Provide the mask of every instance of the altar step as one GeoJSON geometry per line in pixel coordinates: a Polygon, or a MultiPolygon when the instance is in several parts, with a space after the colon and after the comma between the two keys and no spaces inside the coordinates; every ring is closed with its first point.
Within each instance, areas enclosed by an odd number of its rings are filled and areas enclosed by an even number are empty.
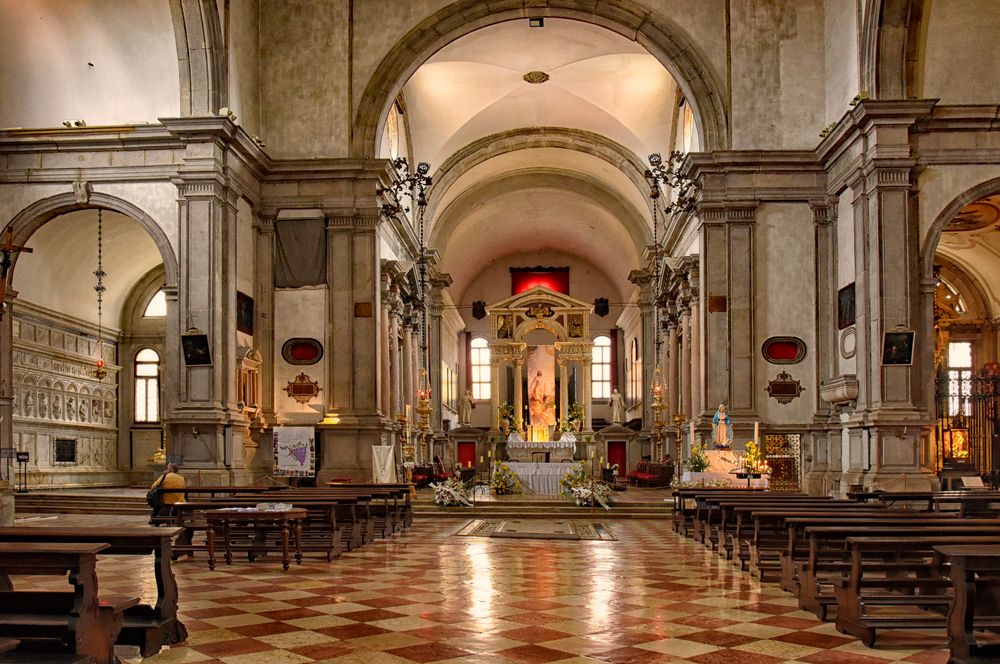
{"type": "Polygon", "coordinates": [[[609,511],[597,505],[592,512],[589,507],[581,507],[568,500],[533,500],[526,498],[497,501],[478,502],[472,507],[444,507],[434,504],[431,496],[420,496],[414,503],[414,517],[418,519],[433,518],[458,518],[462,517],[503,519],[526,518],[551,519],[555,517],[564,518],[589,518],[599,514],[602,519],[649,519],[666,520],[672,518],[673,511],[671,502],[648,502],[616,501],[611,503],[609,511]]]}

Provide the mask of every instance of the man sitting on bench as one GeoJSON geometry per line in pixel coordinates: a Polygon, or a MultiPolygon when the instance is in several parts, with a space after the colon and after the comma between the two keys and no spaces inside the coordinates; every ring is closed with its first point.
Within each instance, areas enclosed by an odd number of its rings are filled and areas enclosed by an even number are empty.
{"type": "Polygon", "coordinates": [[[186,484],[183,476],[179,474],[179,466],[172,463],[167,465],[165,472],[152,484],[151,489],[160,489],[158,500],[153,504],[149,524],[154,526],[158,525],[158,518],[163,511],[168,516],[173,516],[173,505],[184,501],[184,495],[183,490],[186,484]]]}

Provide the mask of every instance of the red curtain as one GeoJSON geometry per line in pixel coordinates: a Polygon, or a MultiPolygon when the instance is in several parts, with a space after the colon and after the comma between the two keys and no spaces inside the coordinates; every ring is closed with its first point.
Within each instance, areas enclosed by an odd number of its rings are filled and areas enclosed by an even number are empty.
{"type": "Polygon", "coordinates": [[[457,442],[457,455],[459,465],[464,468],[476,466],[476,446],[474,442],[466,441],[466,442],[457,442]]]}
{"type": "Polygon", "coordinates": [[[626,458],[626,443],[623,441],[608,441],[608,463],[613,466],[615,464],[619,464],[619,476],[623,476],[627,473],[626,458]]]}
{"type": "Polygon", "coordinates": [[[569,295],[569,267],[539,270],[511,268],[512,296],[539,286],[543,286],[560,293],[569,295]]]}

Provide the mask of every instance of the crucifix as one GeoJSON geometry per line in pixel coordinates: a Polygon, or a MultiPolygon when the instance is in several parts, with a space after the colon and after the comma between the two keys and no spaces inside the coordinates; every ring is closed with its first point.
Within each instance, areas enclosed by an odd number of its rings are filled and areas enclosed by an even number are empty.
{"type": "Polygon", "coordinates": [[[18,252],[32,253],[32,249],[21,246],[13,245],[13,229],[8,227],[6,231],[5,237],[0,244],[0,319],[6,308],[5,300],[7,284],[7,278],[13,264],[14,256],[18,252]]]}

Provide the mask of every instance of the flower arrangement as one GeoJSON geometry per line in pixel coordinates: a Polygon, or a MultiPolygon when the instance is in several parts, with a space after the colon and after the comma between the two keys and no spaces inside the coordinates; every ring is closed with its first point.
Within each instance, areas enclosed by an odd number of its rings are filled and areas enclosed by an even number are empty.
{"type": "Polygon", "coordinates": [[[518,476],[505,462],[497,461],[494,466],[494,470],[490,485],[491,492],[495,495],[518,495],[524,493],[524,488],[518,476]]]}
{"type": "Polygon", "coordinates": [[[732,486],[732,481],[725,479],[711,480],[707,482],[700,481],[694,482],[686,482],[680,479],[676,478],[671,481],[670,488],[685,488],[708,487],[727,487],[732,486]]]}
{"type": "Polygon", "coordinates": [[[434,503],[441,506],[471,506],[469,499],[469,490],[457,475],[453,475],[443,482],[439,483],[431,483],[430,485],[434,492],[434,503]]]}
{"type": "Polygon", "coordinates": [[[576,430],[581,430],[584,419],[584,411],[582,406],[579,402],[575,402],[569,407],[566,419],[569,425],[576,430]]]}
{"type": "Polygon", "coordinates": [[[709,459],[705,453],[706,446],[704,442],[692,446],[691,452],[686,464],[687,469],[692,472],[703,472],[709,469],[710,465],[709,459]]]}
{"type": "Polygon", "coordinates": [[[506,429],[511,430],[515,429],[514,407],[508,402],[503,402],[498,408],[498,418],[502,428],[503,428],[506,423],[506,429]]]}
{"type": "Polygon", "coordinates": [[[610,486],[602,482],[596,481],[587,475],[585,461],[581,461],[572,466],[571,470],[564,475],[559,482],[562,489],[562,494],[570,496],[574,499],[575,504],[579,506],[591,506],[599,504],[606,509],[610,509],[608,504],[611,502],[612,490],[610,486]]]}

